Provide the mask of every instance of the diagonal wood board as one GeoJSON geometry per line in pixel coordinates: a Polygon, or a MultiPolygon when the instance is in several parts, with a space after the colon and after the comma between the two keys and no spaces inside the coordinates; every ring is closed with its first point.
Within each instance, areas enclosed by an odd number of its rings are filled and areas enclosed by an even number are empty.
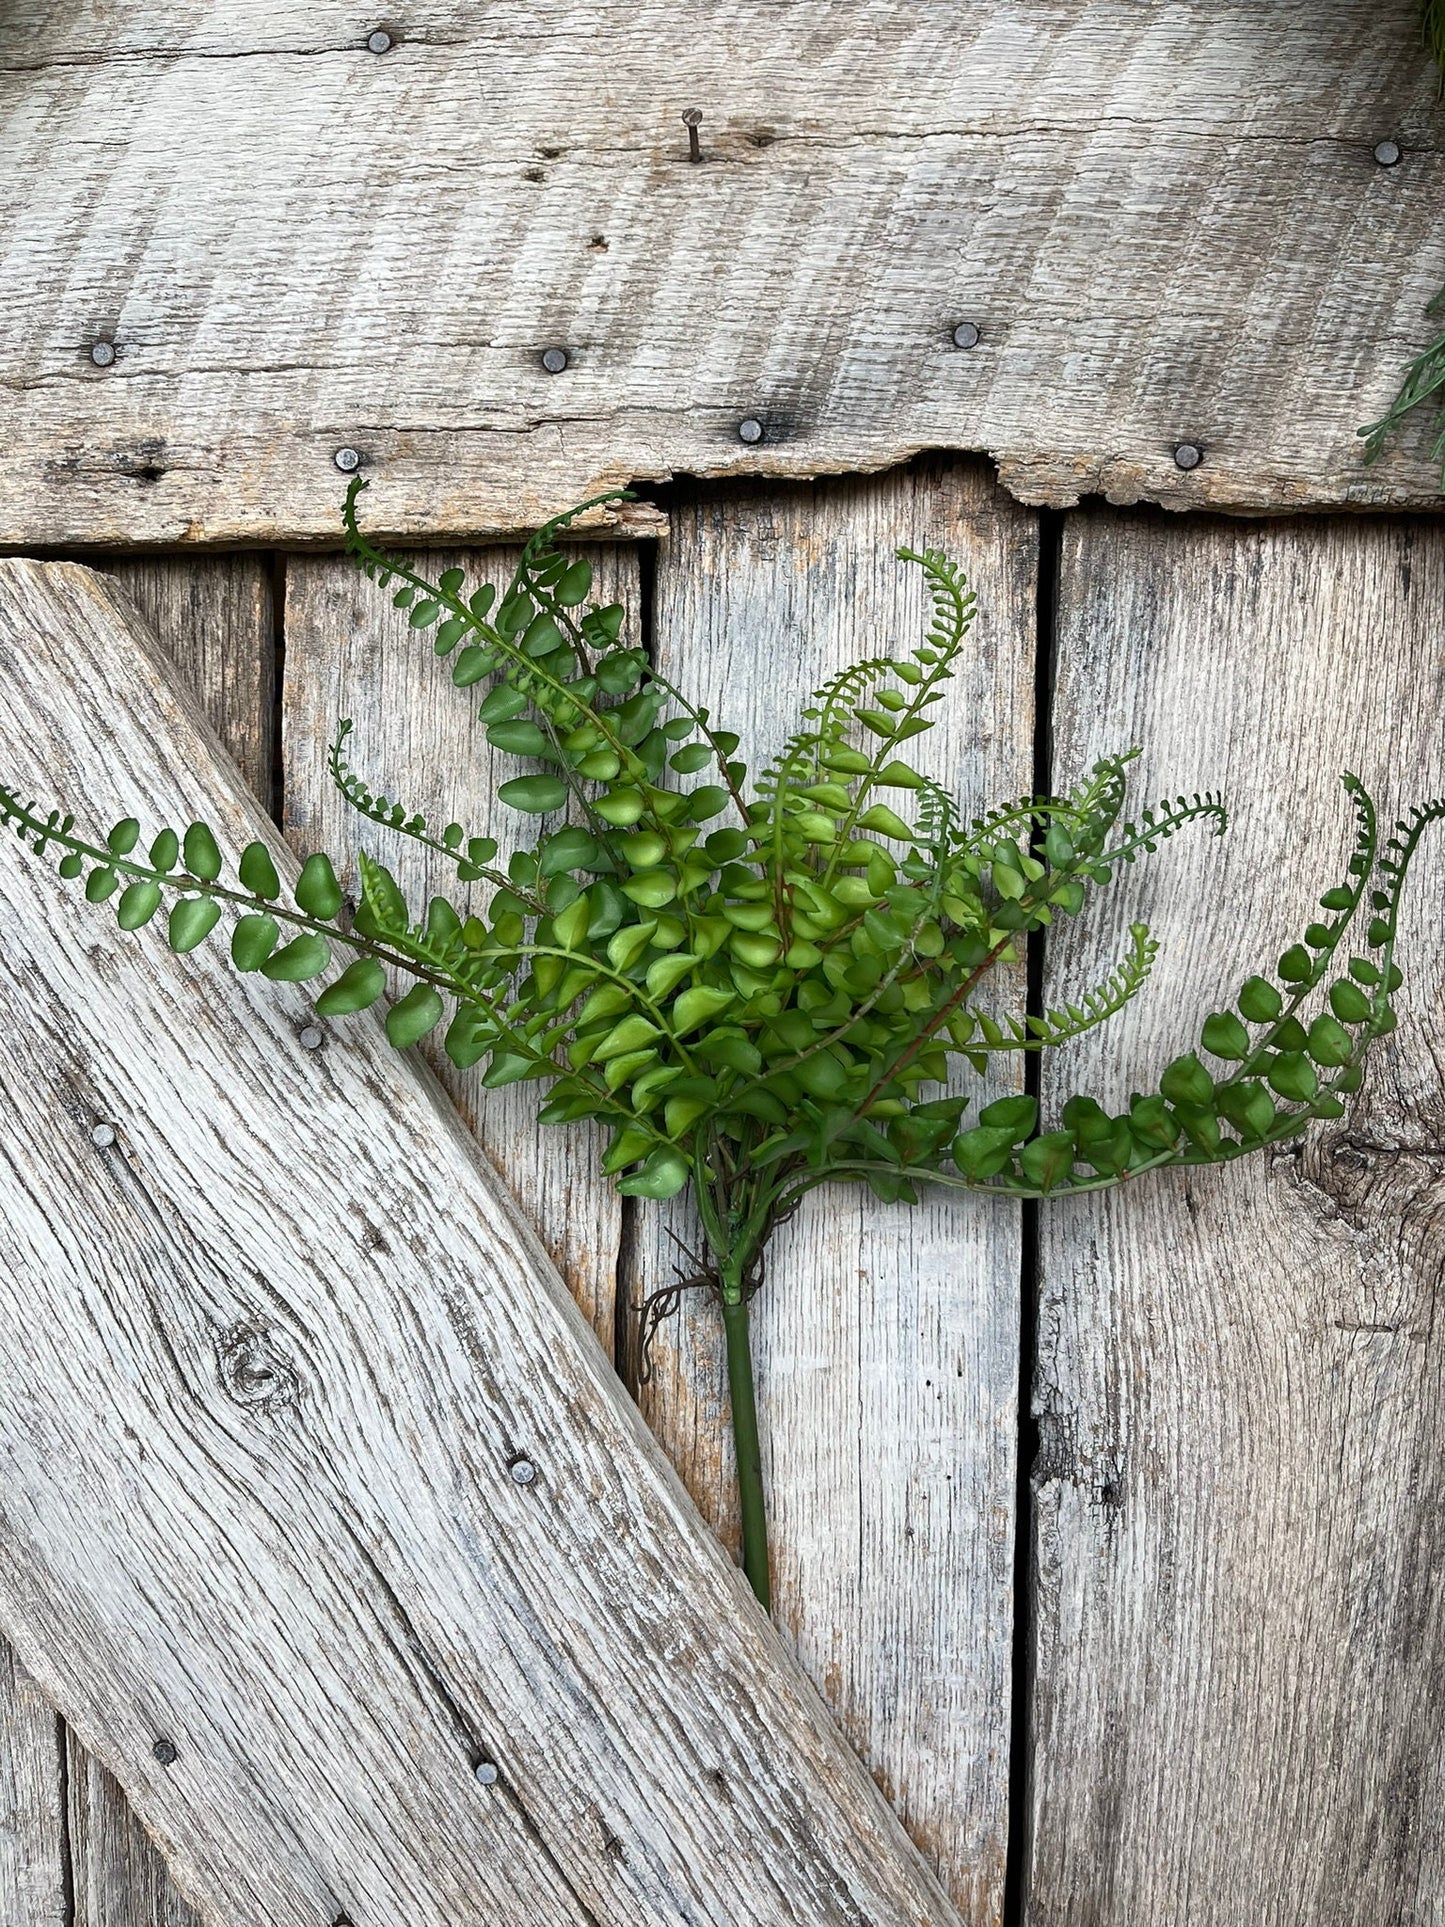
{"type": "MultiPolygon", "coordinates": [[[[368,1019],[337,1049],[301,1051],[305,993],[234,978],[219,957],[172,960],[155,935],[134,940],[6,837],[0,1069],[0,1619],[30,1671],[121,1784],[211,1927],[452,1926],[489,1918],[552,1923],[952,1923],[951,1907],[692,1508],[546,1258],[428,1077],[395,1058],[368,1019]],[[529,1487],[508,1475],[516,1454],[536,1464],[529,1487]],[[118,1132],[114,1146],[91,1142],[98,1121],[118,1132]]],[[[231,848],[269,829],[139,623],[96,577],[71,565],[0,564],[0,748],[12,779],[157,826],[205,811],[231,848]]]]}
{"type": "Polygon", "coordinates": [[[885,467],[927,447],[987,451],[1021,500],[1066,505],[1091,492],[1182,507],[1425,506],[1439,501],[1422,420],[1376,469],[1362,468],[1356,427],[1382,413],[1408,361],[1439,333],[1424,308],[1445,277],[1439,234],[1445,117],[1413,0],[1052,0],[778,6],[774,0],[562,0],[539,11],[447,0],[379,18],[340,0],[163,0],[142,9],[24,3],[8,11],[0,121],[13,187],[0,216],[0,538],[9,544],[332,539],[343,448],[377,481],[369,506],[391,532],[431,538],[526,527],[604,485],[683,473],[794,476],[885,467]],[[700,110],[700,163],[690,162],[683,110],[700,110]],[[1175,465],[1181,443],[1203,450],[1192,470],[1175,465]]]}

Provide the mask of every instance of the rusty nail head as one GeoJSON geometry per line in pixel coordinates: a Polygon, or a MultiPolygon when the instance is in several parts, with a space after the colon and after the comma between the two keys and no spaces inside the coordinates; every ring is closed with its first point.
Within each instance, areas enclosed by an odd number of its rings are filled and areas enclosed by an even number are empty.
{"type": "Polygon", "coordinates": [[[1186,471],[1196,469],[1203,460],[1203,449],[1194,443],[1184,442],[1174,448],[1174,459],[1178,468],[1186,471]]]}
{"type": "Polygon", "coordinates": [[[536,1478],[536,1470],[534,1464],[524,1456],[519,1456],[508,1462],[511,1479],[520,1486],[530,1485],[536,1478]]]}
{"type": "Polygon", "coordinates": [[[558,346],[546,348],[541,357],[541,362],[544,369],[551,374],[561,373],[567,368],[569,359],[566,351],[558,346]]]}
{"type": "Polygon", "coordinates": [[[343,473],[351,473],[359,468],[361,461],[360,453],[354,447],[344,446],[335,451],[333,459],[335,467],[343,473]]]}
{"type": "Polygon", "coordinates": [[[391,48],[392,44],[391,36],[385,30],[377,30],[370,34],[367,41],[368,50],[377,55],[383,54],[391,48]]]}
{"type": "Polygon", "coordinates": [[[1373,158],[1381,167],[1392,167],[1398,164],[1402,157],[1402,150],[1395,140],[1383,140],[1373,148],[1373,158]]]}
{"type": "Polygon", "coordinates": [[[483,1760],[477,1764],[474,1770],[476,1778],[480,1784],[488,1786],[495,1784],[499,1777],[498,1769],[495,1764],[489,1761],[483,1760]]]}
{"type": "Polygon", "coordinates": [[[755,444],[763,440],[764,430],[762,424],[755,418],[746,418],[738,424],[737,433],[740,440],[747,444],[755,444]]]}
{"type": "Polygon", "coordinates": [[[324,1035],[320,1027],[313,1025],[306,1025],[299,1033],[298,1041],[302,1049],[309,1051],[314,1051],[320,1048],[324,1040],[324,1035]]]}
{"type": "Polygon", "coordinates": [[[161,1765],[168,1766],[174,1763],[178,1757],[178,1750],[172,1741],[166,1738],[159,1738],[154,1742],[152,1750],[155,1758],[161,1765]]]}
{"type": "Polygon", "coordinates": [[[98,1123],[91,1131],[91,1142],[98,1148],[108,1148],[116,1143],[116,1133],[113,1127],[106,1123],[98,1123]]]}
{"type": "Polygon", "coordinates": [[[970,349],[977,345],[980,339],[980,330],[976,323],[969,321],[958,324],[953,330],[952,337],[955,346],[961,349],[970,349]]]}

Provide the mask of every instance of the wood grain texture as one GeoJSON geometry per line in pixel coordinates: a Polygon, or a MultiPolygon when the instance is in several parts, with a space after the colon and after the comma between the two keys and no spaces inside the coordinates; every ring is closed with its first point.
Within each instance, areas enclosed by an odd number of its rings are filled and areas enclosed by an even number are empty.
{"type": "MultiPolygon", "coordinates": [[[[505,855],[536,828],[536,822],[496,802],[495,785],[528,766],[491,748],[475,713],[484,690],[458,691],[424,635],[410,629],[407,615],[343,557],[293,558],[287,567],[287,671],[282,707],[285,754],[284,827],[297,850],[327,849],[348,892],[356,889],[354,855],[359,844],[391,866],[419,914],[430,896],[440,892],[460,906],[489,896],[458,885],[455,869],[421,847],[365,821],[350,809],[327,773],[327,751],[341,716],[355,723],[347,754],[374,790],[422,811],[436,830],[457,819],[473,834],[494,834],[505,855]]],[[[480,1068],[458,1073],[434,1040],[428,1057],[562,1273],[609,1354],[613,1348],[622,1202],[600,1169],[602,1138],[592,1127],[544,1128],[536,1123],[540,1086],[525,1085],[483,1092],[480,1068]]],[[[626,605],[634,634],[638,619],[638,561],[631,548],[579,549],[593,564],[596,593],[626,605]]],[[[428,552],[421,564],[433,576],[452,564],[505,587],[518,551],[492,550],[457,554],[428,552]]]]}
{"type": "MultiPolygon", "coordinates": [[[[1044,1209],[1038,1381],[1038,1633],[1031,1927],[1336,1927],[1440,1920],[1445,1887],[1441,1489],[1445,1435],[1436,1312],[1441,1266],[1445,957],[1438,935],[1445,851],[1433,841],[1408,889],[1399,959],[1407,977],[1398,1035],[1383,1042],[1356,1110],[1295,1148],[1220,1171],[1145,1179],[1127,1194],[1044,1209]]],[[[1387,825],[1404,803],[1445,789],[1445,527],[1407,523],[1161,526],[1159,518],[1092,513],[1069,520],[1063,548],[1056,741],[1058,782],[1069,782],[1102,750],[1142,742],[1140,800],[1198,785],[1227,791],[1235,820],[1225,841],[1180,839],[1120,882],[1051,961],[1049,995],[1074,991],[1122,948],[1130,918],[1147,916],[1166,950],[1146,997],[1056,1066],[1050,1098],[1078,1088],[1120,1103],[1196,1040],[1200,1021],[1301,935],[1319,892],[1341,878],[1352,829],[1336,772],[1351,767],[1379,792],[1387,825]]]]}
{"type": "MultiPolygon", "coordinates": [[[[400,1063],[369,1018],[334,1052],[296,1048],[306,994],[234,977],[217,954],[175,963],[156,939],[125,939],[9,837],[0,852],[7,916],[0,1019],[12,1044],[0,1064],[0,1447],[8,1467],[0,1529],[0,1620],[36,1679],[119,1780],[209,1927],[321,1927],[337,1918],[441,1927],[473,1919],[675,1927],[677,1922],[948,1923],[954,1913],[697,1515],[615,1379],[588,1326],[425,1070],[400,1063]],[[507,1475],[517,1452],[537,1467],[528,1487],[507,1475]],[[103,1117],[119,1141],[97,1152],[89,1132],[103,1117]]],[[[98,579],[72,565],[0,566],[0,716],[5,766],[111,814],[181,822],[203,806],[229,849],[266,827],[154,646],[98,579]]]]}
{"type": "Polygon", "coordinates": [[[1318,504],[1434,504],[1439,489],[1422,422],[1377,470],[1360,468],[1355,428],[1379,413],[1432,330],[1423,308],[1441,282],[1442,115],[1413,0],[1173,0],[1012,0],[891,6],[820,0],[805,15],[767,0],[611,0],[483,9],[452,0],[388,22],[394,45],[380,57],[365,46],[373,20],[338,0],[280,0],[261,15],[233,0],[168,0],[128,16],[97,0],[68,9],[29,0],[12,10],[0,110],[14,189],[0,218],[0,541],[161,542],[334,539],[340,490],[334,451],[353,447],[376,482],[372,514],[394,534],[467,536],[525,526],[605,485],[637,477],[876,470],[927,447],[987,450],[1022,500],[1068,504],[1082,495],[1275,510],[1318,504]],[[700,108],[703,164],[689,164],[681,110],[700,108]],[[1400,165],[1379,167],[1371,150],[1386,135],[1402,144],[1400,165]],[[1173,447],[1202,445],[1203,465],[1182,473],[1173,447]],[[564,374],[541,369],[549,345],[571,357],[564,374]],[[972,351],[952,341],[961,321],[982,330],[972,351]],[[738,440],[747,417],[766,431],[756,447],[738,440]]]}
{"type": "MultiPolygon", "coordinates": [[[[270,566],[262,555],[117,558],[102,565],[129,597],[178,668],[253,791],[263,798],[270,794],[274,648],[270,566]]],[[[194,1917],[174,1891],[160,1857],[135,1819],[116,1780],[66,1734],[66,1872],[75,1911],[65,1927],[189,1927],[194,1917]]],[[[34,1727],[4,1721],[17,1773],[43,1785],[61,1773],[54,1714],[34,1727]]],[[[47,1811],[33,1810],[41,1832],[39,1846],[16,1849],[49,1862],[51,1822],[47,1811]]],[[[58,1920],[63,1902],[58,1883],[53,1903],[58,1920]]],[[[0,1910],[0,1917],[9,1927],[12,1912],[0,1910]]],[[[32,1916],[19,1912],[20,1927],[32,1916]]]]}
{"type": "MultiPolygon", "coordinates": [[[[752,1310],[773,1536],[774,1610],[787,1638],[970,1921],[995,1922],[1001,1902],[1007,1810],[1020,1246],[1017,1213],[976,1200],[931,1198],[912,1210],[836,1186],[812,1196],[772,1243],[767,1281],[752,1310]]],[[[998,491],[981,464],[956,463],[864,482],[721,494],[679,512],[658,563],[656,641],[662,667],[739,734],[755,772],[780,748],[810,690],[847,662],[922,638],[927,626],[922,574],[895,558],[898,543],[943,545],[967,566],[982,603],[974,640],[930,735],[917,740],[918,765],[959,791],[970,808],[1029,788],[1037,541],[1034,518],[998,491]]],[[[643,1409],[705,1512],[730,1546],[738,1538],[720,1323],[714,1300],[694,1292],[654,1344],[655,1378],[639,1388],[643,1409]]],[[[671,1239],[699,1245],[690,1211],[639,1204],[633,1303],[688,1268],[671,1239]]]]}
{"type": "Polygon", "coordinates": [[[58,1717],[5,1643],[0,1640],[0,1920],[8,1927],[71,1927],[68,1906],[64,1784],[64,1734],[58,1717]]]}

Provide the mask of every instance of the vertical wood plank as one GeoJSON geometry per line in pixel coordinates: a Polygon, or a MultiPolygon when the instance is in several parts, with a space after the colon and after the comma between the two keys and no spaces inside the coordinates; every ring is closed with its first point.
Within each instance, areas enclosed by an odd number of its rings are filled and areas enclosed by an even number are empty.
{"type": "MultiPolygon", "coordinates": [[[[1001,1905],[1007,1806],[1020,1232],[1016,1214],[981,1200],[929,1197],[913,1210],[836,1186],[814,1196],[772,1242],[767,1283],[754,1304],[755,1346],[772,1522],[775,1617],[970,1922],[995,1922],[1001,1905]]],[[[780,747],[809,691],[840,666],[925,632],[922,576],[893,555],[898,543],[942,545],[965,562],[981,598],[974,644],[931,733],[917,742],[920,763],[978,808],[1030,787],[1037,546],[1036,519],[999,492],[981,464],[949,463],[863,480],[725,493],[678,512],[658,567],[656,648],[664,669],[743,736],[743,753],[755,771],[780,747]]],[[[737,1536],[720,1325],[714,1303],[689,1293],[680,1317],[659,1331],[640,1403],[705,1514],[734,1548],[737,1536]]],[[[699,1235],[685,1210],[641,1205],[629,1271],[633,1304],[672,1278],[680,1259],[669,1233],[696,1247],[699,1235]]]]}
{"type": "MultiPolygon", "coordinates": [[[[1445,855],[1437,839],[1425,850],[1402,920],[1403,1011],[1352,1114],[1292,1147],[1218,1171],[1157,1176],[1123,1193],[1044,1208],[1038,1373],[1036,1746],[1029,1921],[1042,1927],[1210,1927],[1261,1920],[1278,1927],[1339,1927],[1440,1918],[1445,1777],[1444,1400],[1434,1323],[1445,1244],[1442,1179],[1445,953],[1437,934],[1445,855]]],[[[1182,523],[1099,511],[1069,520],[1060,595],[1056,782],[1068,783],[1105,749],[1143,743],[1138,798],[1218,786],[1231,797],[1235,822],[1225,842],[1180,839],[1120,881],[1050,953],[1048,996],[1074,994],[1122,949],[1130,918],[1146,916],[1166,949],[1146,996],[1054,1068],[1045,1111],[1077,1088],[1120,1103],[1197,1038],[1200,1020],[1301,933],[1319,893],[1340,879],[1351,830],[1336,772],[1353,767],[1378,793],[1387,825],[1402,803],[1445,787],[1445,529],[1436,522],[1182,523]]]]}
{"type": "Polygon", "coordinates": [[[69,1927],[65,1828],[63,1728],[53,1708],[46,1702],[5,1641],[0,1641],[0,1920],[8,1927],[69,1927]]]}
{"type": "MultiPolygon", "coordinates": [[[[326,754],[340,716],[355,722],[347,754],[377,793],[399,798],[438,828],[453,820],[498,838],[503,854],[528,837],[528,819],[496,802],[495,787],[522,766],[491,748],[475,715],[483,691],[459,691],[430,648],[430,636],[410,630],[407,615],[342,556],[295,558],[288,565],[286,604],[287,657],[282,722],[285,751],[284,828],[299,850],[325,849],[334,857],[345,889],[355,888],[355,865],[341,862],[361,844],[389,864],[417,911],[438,891],[462,906],[472,894],[456,880],[455,869],[415,843],[369,823],[352,812],[327,775],[326,754]]],[[[600,1137],[589,1127],[548,1128],[537,1125],[538,1085],[482,1091],[481,1068],[459,1074],[432,1039],[427,1052],[452,1097],[540,1235],[609,1354],[614,1349],[616,1274],[622,1222],[621,1200],[600,1171],[600,1137]]],[[[625,603],[635,630],[638,612],[638,563],[634,550],[616,544],[579,549],[593,563],[598,595],[625,603]]],[[[460,554],[428,553],[422,565],[434,574],[454,564],[503,584],[515,565],[518,551],[501,549],[460,554]]]]}
{"type": "MultiPolygon", "coordinates": [[[[254,552],[193,557],[125,556],[100,564],[122,587],[173,660],[255,794],[270,803],[275,650],[271,558],[254,552]]],[[[174,1889],[163,1863],[111,1774],[66,1733],[69,1842],[74,1890],[74,1927],[192,1927],[196,1917],[174,1889]]]]}

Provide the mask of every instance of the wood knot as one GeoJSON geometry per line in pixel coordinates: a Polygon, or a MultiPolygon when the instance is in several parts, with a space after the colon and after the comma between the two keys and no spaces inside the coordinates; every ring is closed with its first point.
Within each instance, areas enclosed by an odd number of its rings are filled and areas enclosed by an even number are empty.
{"type": "Polygon", "coordinates": [[[293,1362],[266,1327],[243,1321],[223,1332],[217,1340],[217,1368],[222,1389],[236,1404],[267,1417],[276,1417],[300,1403],[301,1381],[293,1362]]]}

